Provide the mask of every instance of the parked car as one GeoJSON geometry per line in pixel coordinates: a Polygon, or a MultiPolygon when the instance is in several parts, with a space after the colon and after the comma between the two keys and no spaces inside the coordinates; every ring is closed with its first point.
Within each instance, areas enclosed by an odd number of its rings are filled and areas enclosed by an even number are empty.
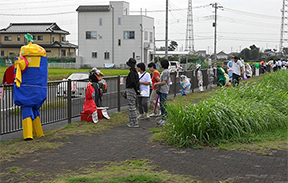
{"type": "Polygon", "coordinates": [[[177,72],[185,70],[179,65],[181,64],[177,61],[169,61],[169,68],[167,69],[169,69],[173,72],[177,72]]]}
{"type": "Polygon", "coordinates": [[[62,81],[57,87],[57,94],[55,94],[59,97],[67,97],[67,80],[70,79],[71,79],[71,96],[74,97],[85,97],[87,86],[87,85],[89,81],[89,73],[83,72],[78,72],[70,75],[67,79],[63,79],[63,83],[62,81]]]}

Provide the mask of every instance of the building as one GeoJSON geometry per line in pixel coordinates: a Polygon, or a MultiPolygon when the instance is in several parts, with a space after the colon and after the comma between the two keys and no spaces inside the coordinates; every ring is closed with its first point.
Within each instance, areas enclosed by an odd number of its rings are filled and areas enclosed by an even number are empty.
{"type": "Polygon", "coordinates": [[[143,62],[146,64],[153,60],[154,44],[154,37],[155,33],[154,28],[154,18],[142,15],[129,15],[129,3],[122,1],[110,1],[108,5],[80,6],[77,8],[78,16],[78,42],[79,50],[78,55],[76,58],[76,63],[82,65],[88,65],[92,67],[98,67],[111,66],[120,67],[124,65],[129,58],[135,58],[139,62],[143,62]]]}
{"type": "Polygon", "coordinates": [[[24,37],[27,32],[33,35],[34,43],[39,45],[43,47],[46,51],[48,57],[76,57],[76,50],[77,46],[68,42],[66,39],[66,36],[69,35],[69,32],[61,29],[56,23],[11,23],[8,27],[0,30],[0,47],[1,57],[6,56],[12,55],[19,54],[21,46],[27,44],[26,38],[24,37]]]}
{"type": "MultiPolygon", "coordinates": [[[[225,51],[219,51],[221,52],[217,53],[216,58],[217,56],[217,60],[228,60],[229,59],[229,55],[224,52],[225,51]]],[[[211,59],[214,59],[214,54],[212,54],[211,57],[211,59]]]]}

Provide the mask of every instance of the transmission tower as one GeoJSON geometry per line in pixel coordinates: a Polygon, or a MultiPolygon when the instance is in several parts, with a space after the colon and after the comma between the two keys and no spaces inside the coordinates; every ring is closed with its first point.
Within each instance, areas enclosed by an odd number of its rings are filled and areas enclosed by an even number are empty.
{"type": "Polygon", "coordinates": [[[283,49],[284,47],[288,48],[288,0],[283,0],[283,5],[281,10],[282,14],[281,29],[280,39],[280,43],[279,50],[280,52],[284,50],[283,49]]]}
{"type": "Polygon", "coordinates": [[[188,4],[187,21],[186,33],[185,50],[187,51],[194,52],[194,41],[193,24],[193,19],[192,4],[192,0],[188,0],[188,4]]]}

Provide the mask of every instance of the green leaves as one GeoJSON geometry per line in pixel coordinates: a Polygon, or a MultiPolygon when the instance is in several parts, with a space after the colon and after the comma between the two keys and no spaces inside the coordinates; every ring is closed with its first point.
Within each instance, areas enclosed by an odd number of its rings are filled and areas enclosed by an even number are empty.
{"type": "Polygon", "coordinates": [[[191,146],[197,144],[208,144],[212,145],[220,142],[235,141],[240,141],[251,136],[275,131],[282,129],[287,129],[288,125],[288,72],[282,71],[267,75],[259,81],[248,86],[240,86],[235,88],[231,87],[221,89],[213,93],[213,96],[196,104],[191,104],[185,107],[181,104],[171,104],[167,106],[169,121],[164,129],[167,135],[168,141],[172,144],[180,146],[191,146]]]}

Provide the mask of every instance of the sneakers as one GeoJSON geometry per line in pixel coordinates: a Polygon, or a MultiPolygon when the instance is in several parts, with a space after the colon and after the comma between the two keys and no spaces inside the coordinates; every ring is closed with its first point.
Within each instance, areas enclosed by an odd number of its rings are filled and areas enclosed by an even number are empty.
{"type": "Polygon", "coordinates": [[[145,119],[143,115],[139,115],[137,118],[137,120],[144,120],[145,119]]]}
{"type": "Polygon", "coordinates": [[[134,124],[130,123],[126,125],[130,128],[139,128],[139,124],[134,124]]]}
{"type": "Polygon", "coordinates": [[[144,119],[149,120],[150,118],[150,117],[149,113],[146,113],[146,118],[144,119]]]}
{"type": "Polygon", "coordinates": [[[149,116],[152,117],[158,117],[158,114],[154,113],[153,113],[149,116]]]}
{"type": "Polygon", "coordinates": [[[166,122],[167,121],[162,119],[160,120],[155,124],[160,125],[164,125],[166,122]]]}

